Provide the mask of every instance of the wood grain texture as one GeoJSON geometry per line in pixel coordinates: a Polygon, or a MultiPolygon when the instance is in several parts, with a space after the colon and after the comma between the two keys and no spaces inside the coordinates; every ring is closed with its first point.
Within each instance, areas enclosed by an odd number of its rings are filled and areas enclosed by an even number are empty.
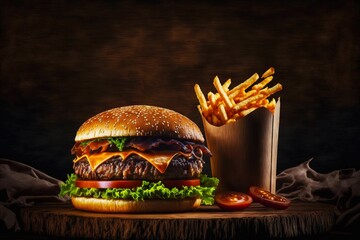
{"type": "Polygon", "coordinates": [[[232,239],[295,237],[317,234],[327,232],[335,222],[335,206],[326,204],[297,202],[292,204],[289,209],[283,211],[266,208],[258,204],[253,204],[245,210],[236,212],[223,212],[216,206],[200,207],[197,211],[184,213],[152,214],[108,214],[84,212],[76,210],[69,204],[48,204],[24,208],[19,212],[24,231],[52,236],[103,239],[232,239]]]}
{"type": "Polygon", "coordinates": [[[297,165],[314,156],[313,168],[326,171],[350,167],[360,168],[358,145],[360,132],[358,121],[360,114],[359,48],[360,36],[360,2],[355,0],[343,1],[239,1],[109,1],[46,1],[2,0],[0,4],[0,110],[0,152],[1,156],[29,164],[57,178],[64,179],[71,170],[72,157],[70,153],[76,131],[85,120],[98,113],[114,107],[135,104],[150,104],[173,109],[189,117],[202,127],[201,118],[196,108],[197,100],[192,86],[198,82],[205,92],[213,91],[212,80],[217,74],[222,82],[231,77],[234,86],[256,72],[260,74],[271,66],[276,67],[275,81],[283,84],[284,90],[280,93],[282,102],[279,137],[278,171],[297,165]]]}

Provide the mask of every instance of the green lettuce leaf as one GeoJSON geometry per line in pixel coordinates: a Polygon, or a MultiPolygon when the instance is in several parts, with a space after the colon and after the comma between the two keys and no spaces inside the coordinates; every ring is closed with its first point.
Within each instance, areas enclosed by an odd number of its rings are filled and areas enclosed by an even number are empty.
{"type": "Polygon", "coordinates": [[[120,150],[118,151],[122,151],[124,147],[125,143],[127,139],[126,137],[118,137],[116,138],[110,138],[106,139],[111,143],[109,144],[113,144],[120,150]]]}
{"type": "Polygon", "coordinates": [[[202,175],[200,179],[201,185],[199,186],[187,186],[179,189],[177,188],[166,188],[161,181],[155,182],[142,181],[142,186],[134,188],[111,188],[107,189],[87,188],[80,188],[75,186],[75,182],[77,178],[75,174],[70,174],[65,182],[60,186],[61,188],[59,196],[70,196],[89,197],[109,199],[128,199],[137,201],[141,201],[147,199],[171,199],[192,198],[194,197],[202,199],[202,205],[210,205],[214,204],[214,196],[216,188],[219,182],[217,178],[208,177],[207,175],[202,175]]]}

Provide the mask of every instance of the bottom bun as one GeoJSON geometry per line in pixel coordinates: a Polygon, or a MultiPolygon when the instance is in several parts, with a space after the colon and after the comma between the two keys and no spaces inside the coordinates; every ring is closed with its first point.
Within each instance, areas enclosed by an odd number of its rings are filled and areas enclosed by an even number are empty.
{"type": "Polygon", "coordinates": [[[171,199],[164,200],[160,199],[152,199],[141,201],[127,200],[119,199],[113,200],[97,198],[83,197],[71,197],[72,203],[75,208],[81,210],[94,212],[121,213],[131,213],[160,212],[181,212],[194,210],[200,206],[201,200],[200,198],[171,199]]]}

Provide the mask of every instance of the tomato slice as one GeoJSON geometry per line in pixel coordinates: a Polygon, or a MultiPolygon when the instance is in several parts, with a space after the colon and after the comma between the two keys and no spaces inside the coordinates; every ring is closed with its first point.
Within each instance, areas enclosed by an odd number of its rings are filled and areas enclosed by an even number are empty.
{"type": "Polygon", "coordinates": [[[75,185],[76,186],[82,188],[131,188],[138,187],[142,185],[142,181],[140,180],[112,180],[108,181],[104,180],[97,181],[99,180],[76,180],[75,185]]]}
{"type": "Polygon", "coordinates": [[[274,194],[262,188],[254,186],[249,187],[249,195],[253,197],[254,202],[257,202],[265,206],[277,209],[285,209],[289,207],[291,203],[292,202],[288,199],[282,196],[274,194]]]}
{"type": "MultiPolygon", "coordinates": [[[[142,180],[98,180],[76,180],[75,185],[76,186],[82,188],[131,188],[140,187],[142,184],[142,180]]],[[[167,180],[162,180],[162,181],[167,188],[173,188],[175,187],[180,188],[184,186],[199,186],[200,184],[200,179],[182,179],[178,180],[172,179],[165,179],[167,180]]]]}
{"type": "Polygon", "coordinates": [[[230,211],[234,211],[243,209],[247,207],[253,202],[252,197],[244,193],[238,192],[225,192],[223,193],[219,193],[215,195],[215,201],[221,209],[230,211]]]}

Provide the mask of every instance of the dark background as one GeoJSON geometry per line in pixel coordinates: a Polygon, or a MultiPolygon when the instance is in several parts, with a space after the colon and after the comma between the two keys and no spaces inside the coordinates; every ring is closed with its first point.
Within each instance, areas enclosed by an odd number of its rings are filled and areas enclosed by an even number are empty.
{"type": "MultiPolygon", "coordinates": [[[[0,157],[24,162],[62,180],[72,171],[72,157],[70,152],[77,129],[88,118],[102,111],[119,106],[135,104],[148,104],[171,108],[189,117],[202,128],[201,118],[195,107],[198,103],[192,86],[198,82],[205,92],[213,90],[212,81],[217,74],[222,82],[230,77],[235,86],[256,72],[261,74],[272,65],[276,70],[275,81],[283,84],[278,157],[278,172],[297,165],[314,156],[312,167],[319,172],[326,172],[349,167],[360,168],[359,137],[360,77],[359,60],[359,23],[360,3],[355,1],[199,1],[195,3],[179,1],[0,1],[0,10],[0,157]]],[[[209,173],[209,163],[205,171],[209,173]]]]}

